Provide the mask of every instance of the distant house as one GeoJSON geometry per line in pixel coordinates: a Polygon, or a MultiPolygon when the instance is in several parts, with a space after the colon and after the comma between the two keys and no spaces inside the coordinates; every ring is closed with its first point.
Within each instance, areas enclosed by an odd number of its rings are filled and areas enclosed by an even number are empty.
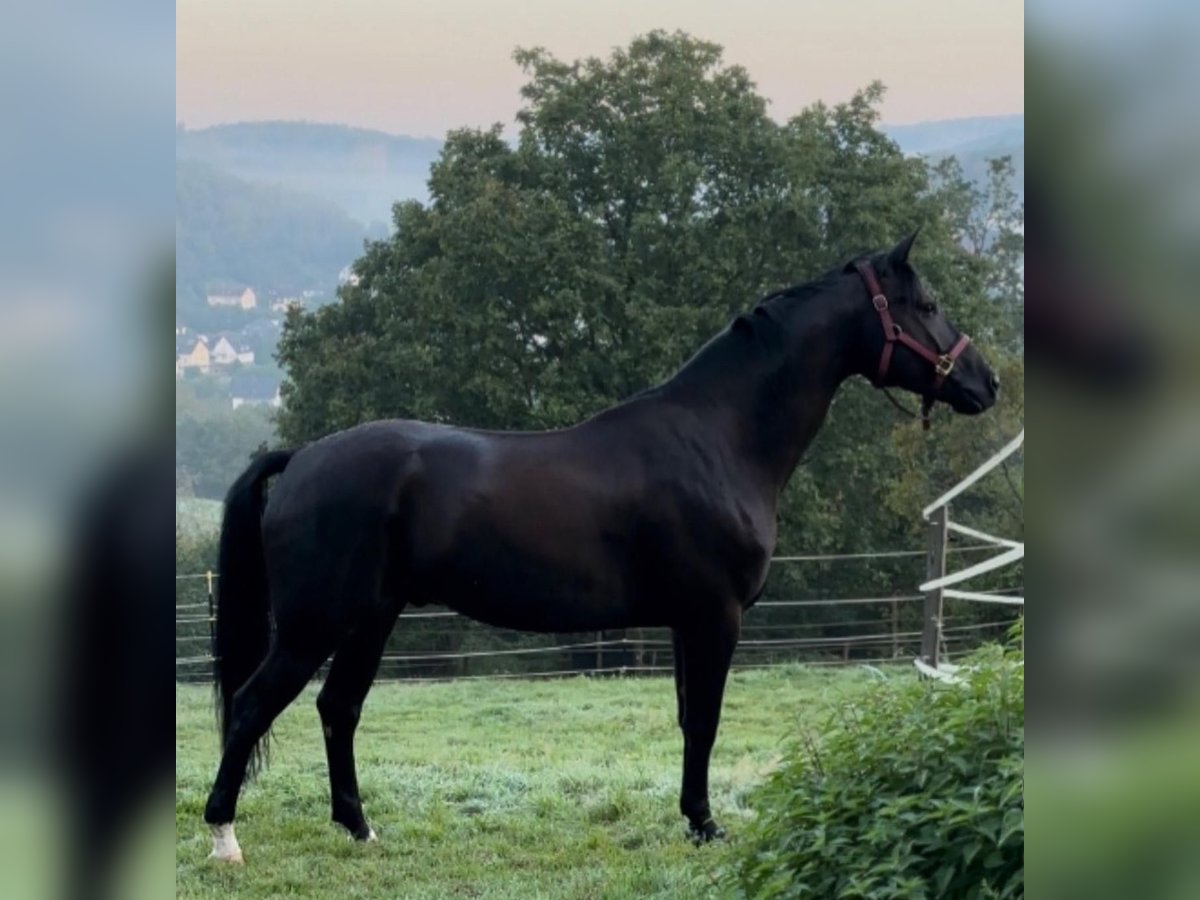
{"type": "Polygon", "coordinates": [[[247,287],[241,290],[224,290],[208,294],[206,300],[209,307],[239,307],[244,310],[249,310],[257,307],[257,296],[251,288],[247,287]]]}
{"type": "Polygon", "coordinates": [[[232,407],[235,410],[244,405],[266,405],[277,408],[281,403],[280,382],[270,376],[238,374],[231,380],[230,394],[232,407]]]}
{"type": "Polygon", "coordinates": [[[270,311],[275,312],[284,312],[293,307],[300,308],[304,308],[305,302],[302,298],[296,297],[280,297],[272,300],[269,307],[270,311]]]}
{"type": "Polygon", "coordinates": [[[236,343],[232,340],[230,335],[223,334],[218,337],[210,352],[211,360],[216,365],[230,365],[237,363],[252,365],[255,360],[254,351],[246,344],[240,341],[236,343]]]}
{"type": "Polygon", "coordinates": [[[210,370],[213,360],[207,343],[202,336],[188,340],[176,340],[176,361],[175,370],[177,379],[182,378],[187,370],[192,370],[207,374],[210,370]]]}

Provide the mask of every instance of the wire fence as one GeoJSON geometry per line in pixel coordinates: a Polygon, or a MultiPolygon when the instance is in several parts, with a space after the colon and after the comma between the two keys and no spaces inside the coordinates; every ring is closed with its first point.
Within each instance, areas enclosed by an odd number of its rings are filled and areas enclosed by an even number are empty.
{"type": "MultiPolygon", "coordinates": [[[[772,576],[762,599],[744,614],[741,639],[734,660],[734,670],[800,663],[824,666],[909,661],[920,653],[922,637],[922,602],[925,595],[866,591],[860,596],[824,596],[812,569],[825,571],[845,565],[867,568],[871,577],[852,578],[853,584],[917,584],[926,550],[891,550],[869,553],[788,555],[772,558],[772,576]]],[[[665,628],[610,629],[581,633],[531,634],[486,626],[445,608],[425,607],[404,610],[385,650],[377,680],[423,682],[457,679],[656,675],[673,672],[671,631],[665,628]]],[[[208,572],[176,575],[176,678],[181,681],[211,681],[217,575],[208,572]]],[[[985,640],[999,639],[1020,614],[1019,608],[998,604],[962,604],[941,617],[941,639],[948,656],[961,655],[985,640]]],[[[991,542],[949,545],[947,553],[962,554],[967,562],[996,547],[991,542]]],[[[1022,593],[1019,585],[994,584],[977,592],[998,599],[1022,593]]]]}

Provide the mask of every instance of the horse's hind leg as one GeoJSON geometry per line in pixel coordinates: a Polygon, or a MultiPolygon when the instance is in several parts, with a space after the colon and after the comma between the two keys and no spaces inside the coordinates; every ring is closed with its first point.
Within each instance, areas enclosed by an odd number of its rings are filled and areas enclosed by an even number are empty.
{"type": "Polygon", "coordinates": [[[385,615],[366,620],[343,642],[336,652],[324,685],[317,698],[317,706],[322,722],[330,776],[332,820],[346,827],[355,839],[367,841],[376,838],[364,816],[357,782],[353,743],[363,703],[377,672],[385,645],[399,611],[392,609],[385,615]]]}
{"type": "Polygon", "coordinates": [[[682,637],[677,629],[672,632],[674,679],[676,688],[677,702],[677,722],[680,729],[684,729],[686,706],[686,689],[684,671],[684,650],[682,637]]]}
{"type": "Polygon", "coordinates": [[[239,863],[243,857],[232,828],[239,794],[254,747],[266,734],[272,722],[300,692],[327,656],[329,651],[310,647],[300,649],[283,646],[276,640],[259,667],[235,695],[231,711],[231,723],[218,772],[203,816],[215,832],[212,858],[239,863]]]}

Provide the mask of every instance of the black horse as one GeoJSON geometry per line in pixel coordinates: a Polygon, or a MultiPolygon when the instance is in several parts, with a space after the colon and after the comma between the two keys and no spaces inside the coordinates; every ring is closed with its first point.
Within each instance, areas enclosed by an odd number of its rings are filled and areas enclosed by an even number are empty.
{"type": "Polygon", "coordinates": [[[858,373],[880,386],[898,386],[967,414],[981,413],[995,403],[998,381],[977,351],[937,311],[907,260],[914,235],[893,248],[764,299],[715,337],[669,380],[573,427],[544,433],[490,432],[399,420],[376,421],[325,437],[296,451],[269,453],[255,460],[229,491],[220,545],[220,585],[216,645],[224,754],[205,810],[218,859],[241,860],[232,826],[240,786],[271,724],[332,653],[332,662],[318,700],[331,780],[332,818],[361,840],[374,838],[362,811],[353,758],[353,734],[389,635],[403,606],[440,603],[487,624],[543,633],[668,625],[673,630],[678,719],[685,741],[680,809],[697,841],[722,835],[708,807],[708,769],[727,675],[744,612],[761,593],[776,540],[776,512],[781,491],[819,428],[840,383],[858,373]],[[263,481],[282,472],[263,511],[263,481]]]}

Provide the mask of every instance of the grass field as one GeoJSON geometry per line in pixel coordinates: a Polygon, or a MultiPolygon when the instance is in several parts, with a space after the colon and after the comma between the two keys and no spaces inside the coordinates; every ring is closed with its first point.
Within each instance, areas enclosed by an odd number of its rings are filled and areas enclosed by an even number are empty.
{"type": "MultiPolygon", "coordinates": [[[[688,897],[712,895],[712,878],[726,851],[725,846],[691,847],[676,806],[682,742],[675,721],[673,685],[668,678],[490,681],[376,686],[369,697],[358,734],[359,779],[369,820],[381,838],[379,844],[358,845],[329,822],[326,767],[312,688],[277,721],[271,767],[243,793],[236,827],[247,859],[244,868],[206,862],[211,842],[201,814],[218,756],[208,689],[190,686],[177,687],[177,895],[183,897],[567,898],[688,897]]],[[[814,721],[828,705],[870,685],[873,675],[862,669],[818,669],[793,667],[733,674],[711,771],[713,812],[735,837],[748,815],[747,794],[776,761],[783,742],[814,721]]]]}

